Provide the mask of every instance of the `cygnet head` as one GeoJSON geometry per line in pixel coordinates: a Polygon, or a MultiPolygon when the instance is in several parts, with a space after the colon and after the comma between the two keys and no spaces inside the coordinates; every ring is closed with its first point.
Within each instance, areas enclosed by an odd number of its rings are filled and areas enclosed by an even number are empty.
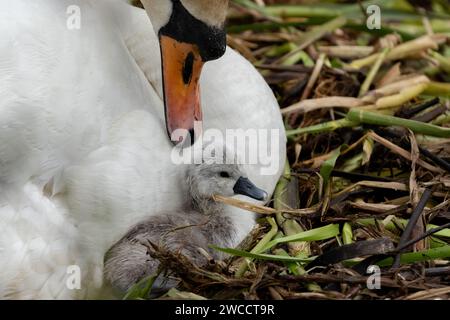
{"type": "Polygon", "coordinates": [[[255,185],[249,180],[238,164],[222,164],[205,162],[194,166],[189,170],[187,179],[190,193],[194,203],[198,204],[204,201],[210,201],[214,195],[218,195],[227,197],[231,197],[237,195],[243,195],[261,201],[266,200],[267,196],[268,196],[266,192],[255,185]]]}

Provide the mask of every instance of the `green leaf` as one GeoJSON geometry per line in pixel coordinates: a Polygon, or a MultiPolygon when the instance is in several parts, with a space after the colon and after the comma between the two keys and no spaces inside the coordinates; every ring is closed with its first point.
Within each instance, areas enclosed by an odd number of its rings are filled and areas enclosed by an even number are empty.
{"type": "Polygon", "coordinates": [[[365,139],[363,143],[363,156],[362,163],[360,164],[364,165],[370,162],[371,156],[373,152],[374,144],[373,140],[369,137],[365,139]]]}
{"type": "Polygon", "coordinates": [[[154,282],[158,276],[158,274],[154,275],[152,275],[144,278],[137,283],[129,289],[123,299],[124,300],[136,300],[147,299],[151,291],[152,285],[153,287],[154,282]]]}
{"type": "Polygon", "coordinates": [[[361,167],[364,157],[364,153],[362,152],[355,155],[347,160],[340,166],[340,170],[346,172],[352,172],[356,170],[361,167]]]}
{"type": "Polygon", "coordinates": [[[320,175],[321,175],[323,179],[325,184],[328,183],[329,179],[330,179],[331,173],[334,169],[337,160],[340,155],[341,147],[339,147],[333,151],[330,157],[323,163],[320,171],[320,175]]]}
{"type": "Polygon", "coordinates": [[[335,224],[331,224],[326,226],[306,231],[296,234],[288,236],[275,239],[266,244],[259,252],[264,252],[268,250],[274,246],[281,243],[285,243],[299,241],[317,241],[329,239],[334,237],[340,234],[339,225],[335,224]]]}
{"type": "Polygon", "coordinates": [[[352,228],[350,224],[351,223],[346,222],[343,227],[342,234],[343,243],[345,244],[349,244],[353,243],[353,235],[352,228]]]}

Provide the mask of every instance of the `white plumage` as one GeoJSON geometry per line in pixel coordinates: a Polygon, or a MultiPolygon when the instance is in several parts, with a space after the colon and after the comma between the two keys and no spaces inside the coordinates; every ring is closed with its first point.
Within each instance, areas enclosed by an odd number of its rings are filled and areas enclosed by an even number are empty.
{"type": "MultiPolygon", "coordinates": [[[[173,164],[170,157],[172,145],[166,135],[161,87],[160,52],[157,39],[145,12],[118,0],[13,0],[0,0],[0,174],[0,298],[37,298],[41,299],[97,297],[101,294],[103,259],[105,251],[133,225],[153,212],[179,209],[187,199],[183,180],[187,166],[173,164]],[[81,8],[81,30],[67,29],[67,7],[75,4],[81,8]],[[70,276],[66,269],[72,265],[80,266],[82,279],[80,290],[71,290],[66,283],[70,276]]],[[[285,135],[276,100],[266,83],[249,63],[229,48],[224,57],[205,66],[201,79],[205,129],[280,129],[278,173],[261,177],[258,164],[245,169],[256,184],[271,193],[281,173],[285,159],[285,135]]],[[[253,216],[231,208],[239,235],[234,241],[238,243],[253,226],[253,216]]]]}

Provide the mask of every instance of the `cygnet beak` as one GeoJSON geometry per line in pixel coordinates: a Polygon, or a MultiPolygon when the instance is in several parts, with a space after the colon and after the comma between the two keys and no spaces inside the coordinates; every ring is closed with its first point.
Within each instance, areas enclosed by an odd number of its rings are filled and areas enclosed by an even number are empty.
{"type": "Polygon", "coordinates": [[[251,182],[248,178],[242,177],[240,177],[233,188],[235,194],[239,194],[244,195],[257,200],[264,201],[268,198],[268,194],[263,190],[259,188],[251,182]]]}

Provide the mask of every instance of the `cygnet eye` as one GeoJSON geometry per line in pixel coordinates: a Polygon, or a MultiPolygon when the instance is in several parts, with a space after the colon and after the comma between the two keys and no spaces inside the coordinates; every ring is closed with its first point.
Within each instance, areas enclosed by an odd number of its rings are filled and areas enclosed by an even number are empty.
{"type": "Polygon", "coordinates": [[[230,174],[229,173],[225,171],[222,171],[219,173],[220,177],[225,178],[230,178],[230,174]]]}

